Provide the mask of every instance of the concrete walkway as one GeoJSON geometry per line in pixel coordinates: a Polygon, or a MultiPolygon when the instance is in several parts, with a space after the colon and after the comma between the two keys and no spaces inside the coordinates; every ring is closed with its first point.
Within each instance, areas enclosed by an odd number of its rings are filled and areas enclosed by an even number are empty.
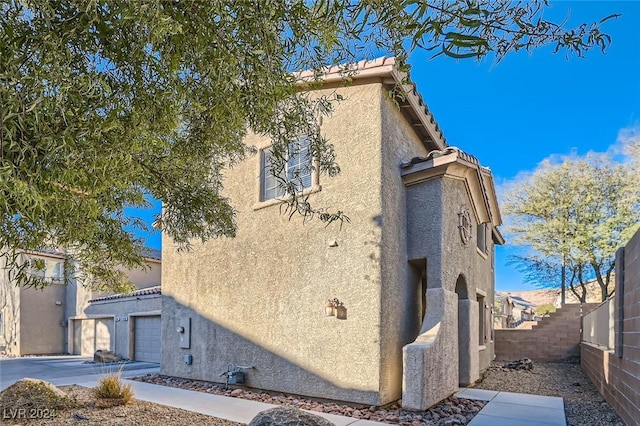
{"type": "MultiPolygon", "coordinates": [[[[136,399],[186,410],[237,422],[247,424],[260,412],[278,406],[260,402],[176,388],[125,379],[125,383],[130,383],[133,387],[136,399]]],[[[387,424],[348,417],[310,411],[310,413],[326,418],[337,426],[378,426],[387,424]]],[[[73,380],[57,381],[56,385],[71,384],[88,387],[95,387],[98,379],[77,379],[73,380]]],[[[127,371],[125,375],[130,377],[135,375],[135,371],[127,371]]],[[[141,375],[149,373],[149,370],[139,371],[141,375]]]]}
{"type": "Polygon", "coordinates": [[[559,397],[553,397],[507,392],[502,392],[470,388],[466,388],[457,393],[456,397],[476,400],[489,401],[487,405],[469,422],[467,426],[493,426],[498,425],[521,426],[567,426],[563,399],[559,397]]]}

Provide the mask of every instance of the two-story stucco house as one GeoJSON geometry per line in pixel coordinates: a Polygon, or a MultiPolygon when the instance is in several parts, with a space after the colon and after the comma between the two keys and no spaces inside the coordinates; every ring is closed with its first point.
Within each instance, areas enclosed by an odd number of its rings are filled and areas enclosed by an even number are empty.
{"type": "Polygon", "coordinates": [[[270,140],[254,135],[247,136],[247,144],[256,146],[260,151],[226,173],[225,189],[237,209],[238,236],[195,245],[190,253],[178,253],[168,237],[163,240],[162,353],[161,372],[168,375],[222,382],[230,364],[244,367],[246,386],[309,396],[377,405],[401,399],[405,408],[424,409],[457,391],[459,385],[474,382],[493,359],[491,307],[494,293],[493,246],[504,242],[497,229],[501,220],[490,170],[481,167],[475,158],[447,145],[440,130],[417,92],[411,85],[405,98],[394,103],[386,93],[404,78],[389,57],[357,64],[359,72],[345,88],[337,69],[328,69],[319,92],[336,90],[345,98],[322,123],[321,131],[334,145],[342,173],[331,179],[312,174],[301,179],[314,204],[344,210],[352,221],[340,228],[281,214],[271,180],[263,171],[270,140]],[[335,298],[342,304],[334,315],[324,303],[335,298]]]}

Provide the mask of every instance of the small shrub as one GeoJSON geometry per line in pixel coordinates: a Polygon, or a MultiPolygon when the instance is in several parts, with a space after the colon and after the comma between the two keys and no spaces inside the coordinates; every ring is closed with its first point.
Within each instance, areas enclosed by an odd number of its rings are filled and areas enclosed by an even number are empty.
{"type": "Polygon", "coordinates": [[[539,306],[535,309],[535,313],[538,315],[543,316],[548,315],[555,312],[556,311],[556,307],[552,304],[548,303],[549,304],[544,304],[539,306]]]}
{"type": "Polygon", "coordinates": [[[96,398],[104,400],[110,400],[113,402],[107,405],[126,405],[133,399],[134,393],[131,385],[123,383],[120,374],[118,373],[109,375],[99,380],[98,385],[94,390],[94,394],[96,398]]]}

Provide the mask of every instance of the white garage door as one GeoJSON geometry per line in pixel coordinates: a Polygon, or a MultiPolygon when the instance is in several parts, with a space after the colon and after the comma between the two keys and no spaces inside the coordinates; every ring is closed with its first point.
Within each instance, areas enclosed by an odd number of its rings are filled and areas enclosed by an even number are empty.
{"type": "Polygon", "coordinates": [[[106,350],[114,350],[113,345],[114,323],[112,318],[100,318],[98,319],[78,319],[73,321],[74,328],[73,341],[73,353],[78,355],[91,356],[99,349],[106,350]]]}
{"type": "Polygon", "coordinates": [[[160,335],[161,323],[161,316],[141,316],[139,317],[134,317],[134,354],[135,360],[140,361],[154,362],[159,363],[161,351],[161,339],[160,335]]]}

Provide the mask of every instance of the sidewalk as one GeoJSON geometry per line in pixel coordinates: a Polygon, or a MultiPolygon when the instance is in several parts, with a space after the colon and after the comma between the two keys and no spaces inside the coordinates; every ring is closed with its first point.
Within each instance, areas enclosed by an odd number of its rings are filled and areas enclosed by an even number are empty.
{"type": "Polygon", "coordinates": [[[486,401],[490,402],[469,422],[467,426],[493,426],[498,425],[521,426],[566,426],[566,418],[563,399],[559,397],[553,397],[507,392],[502,392],[470,388],[466,388],[457,393],[455,397],[486,401]]]}

